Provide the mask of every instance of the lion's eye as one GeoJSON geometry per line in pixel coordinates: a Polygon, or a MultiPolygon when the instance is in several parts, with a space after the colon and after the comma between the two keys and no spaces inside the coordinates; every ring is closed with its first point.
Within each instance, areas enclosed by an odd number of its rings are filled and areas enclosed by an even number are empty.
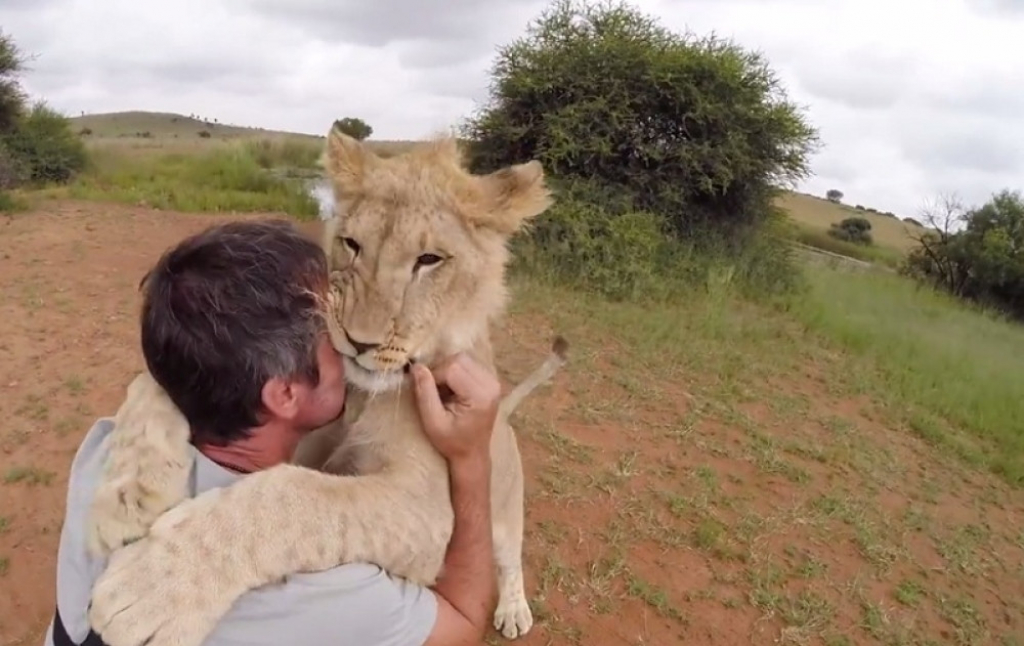
{"type": "Polygon", "coordinates": [[[361,248],[359,244],[353,239],[349,237],[344,237],[343,241],[348,248],[354,253],[352,254],[358,254],[361,248]]]}
{"type": "Polygon", "coordinates": [[[415,268],[430,266],[435,265],[442,262],[443,258],[435,254],[422,254],[417,259],[415,268]]]}

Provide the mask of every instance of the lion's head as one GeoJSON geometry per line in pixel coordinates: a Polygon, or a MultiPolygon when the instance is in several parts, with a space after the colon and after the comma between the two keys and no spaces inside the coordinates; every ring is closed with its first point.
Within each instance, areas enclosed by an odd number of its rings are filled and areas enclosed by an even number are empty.
{"type": "Polygon", "coordinates": [[[552,202],[539,161],[515,165],[487,175],[474,175],[465,170],[456,141],[448,138],[420,144],[404,154],[384,159],[354,139],[332,129],[328,137],[323,161],[334,192],[335,211],[325,228],[324,243],[332,276],[328,322],[334,346],[345,356],[346,378],[358,388],[375,393],[399,387],[403,370],[411,361],[430,362],[439,355],[468,349],[487,331],[491,320],[503,311],[506,299],[504,271],[508,258],[507,241],[527,220],[545,211],[552,202]]]}

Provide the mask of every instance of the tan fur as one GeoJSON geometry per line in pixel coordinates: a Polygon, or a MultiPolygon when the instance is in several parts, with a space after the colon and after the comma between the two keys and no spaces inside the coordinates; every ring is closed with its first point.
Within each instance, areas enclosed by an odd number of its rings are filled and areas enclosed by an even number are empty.
{"type": "MultiPolygon", "coordinates": [[[[431,585],[439,574],[453,522],[445,463],[424,437],[402,368],[410,361],[430,362],[458,351],[468,351],[494,370],[488,326],[504,309],[507,296],[504,281],[507,237],[550,204],[540,165],[533,161],[481,177],[466,173],[453,140],[434,141],[397,158],[379,159],[353,139],[332,131],[323,160],[333,184],[338,207],[323,239],[332,272],[326,317],[333,342],[345,358],[347,379],[353,384],[345,433],[336,425],[313,433],[299,448],[294,461],[342,475],[331,475],[294,465],[284,465],[250,475],[231,487],[210,491],[155,516],[184,497],[183,482],[172,459],[188,440],[187,424],[147,374],[137,379],[122,410],[137,411],[118,418],[116,448],[93,510],[93,544],[98,553],[113,553],[107,570],[95,586],[89,620],[110,646],[198,646],[235,600],[245,592],[297,572],[320,571],[347,562],[370,562],[417,583],[431,585]],[[132,473],[124,466],[133,460],[164,475],[132,473]],[[136,504],[154,498],[147,481],[167,484],[154,503],[136,504]],[[423,253],[442,257],[442,263],[416,266],[423,253]],[[126,537],[140,540],[120,548],[126,537]],[[344,239],[356,240],[357,254],[344,239]]],[[[533,623],[523,589],[521,554],[523,531],[523,474],[517,443],[507,418],[527,393],[552,375],[564,361],[565,343],[557,341],[551,358],[504,399],[491,443],[495,554],[500,590],[494,625],[509,639],[526,633],[533,623]]]]}
{"type": "Polygon", "coordinates": [[[104,477],[93,498],[90,523],[87,529],[87,546],[94,555],[103,555],[144,535],[156,518],[186,497],[191,460],[188,429],[180,413],[147,372],[135,378],[128,387],[126,399],[114,417],[115,431],[109,437],[110,445],[104,477]]]}

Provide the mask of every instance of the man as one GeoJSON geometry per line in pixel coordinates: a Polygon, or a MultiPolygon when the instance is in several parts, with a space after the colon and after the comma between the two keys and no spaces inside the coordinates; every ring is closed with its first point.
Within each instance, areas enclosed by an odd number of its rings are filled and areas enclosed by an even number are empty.
{"type": "MultiPolygon", "coordinates": [[[[149,371],[190,422],[194,455],[190,495],[228,485],[249,473],[287,461],[303,435],[339,417],[344,405],[343,363],[330,343],[313,294],[325,294],[327,265],[321,249],[284,221],[221,224],[185,240],[162,256],[145,280],[141,322],[142,351],[149,371]]],[[[282,584],[254,590],[241,597],[204,645],[210,646],[274,644],[382,646],[480,644],[495,603],[495,586],[491,538],[489,437],[497,412],[501,388],[495,377],[466,357],[457,355],[432,371],[418,365],[410,371],[425,432],[449,464],[455,524],[442,578],[431,591],[392,578],[375,566],[349,563],[325,572],[295,575],[282,584]],[[443,383],[455,394],[444,404],[439,397],[438,384],[443,383]]],[[[88,555],[85,544],[85,520],[105,456],[112,419],[100,419],[84,438],[72,465],[66,515],[58,553],[56,613],[45,646],[102,646],[102,640],[88,627],[87,612],[91,587],[106,565],[88,555]]]]}

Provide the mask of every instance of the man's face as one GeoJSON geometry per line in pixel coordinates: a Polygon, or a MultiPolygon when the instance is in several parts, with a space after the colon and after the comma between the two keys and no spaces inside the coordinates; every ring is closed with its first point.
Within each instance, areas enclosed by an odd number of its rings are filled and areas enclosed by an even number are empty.
{"type": "Polygon", "coordinates": [[[344,369],[341,355],[336,351],[325,332],[319,339],[317,349],[317,359],[320,377],[319,382],[315,387],[310,384],[298,384],[298,411],[294,421],[301,430],[312,431],[333,421],[341,415],[345,400],[345,390],[344,369]]]}

